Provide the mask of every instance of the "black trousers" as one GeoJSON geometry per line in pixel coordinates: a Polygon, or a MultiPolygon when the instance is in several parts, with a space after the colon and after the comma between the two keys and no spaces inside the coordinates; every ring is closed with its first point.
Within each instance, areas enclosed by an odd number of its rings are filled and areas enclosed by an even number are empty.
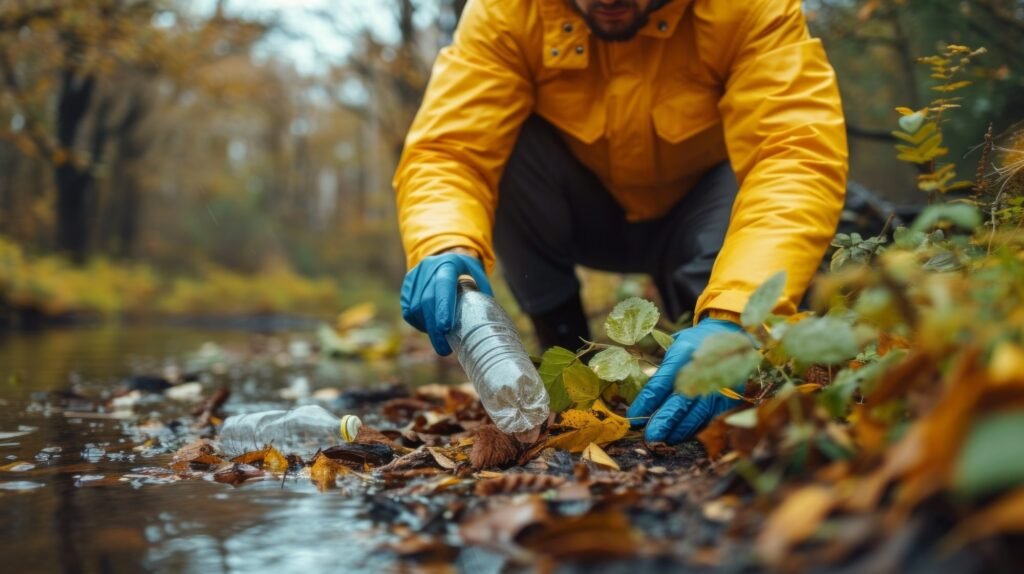
{"type": "Polygon", "coordinates": [[[535,115],[525,121],[500,183],[493,240],[507,282],[521,309],[532,317],[542,348],[558,344],[576,349],[580,337],[589,337],[579,301],[580,284],[575,272],[575,265],[611,272],[647,274],[653,278],[668,314],[674,319],[693,307],[706,286],[725,235],[738,186],[734,172],[726,161],[712,170],[663,218],[635,223],[626,221],[624,211],[595,175],[582,165],[572,154],[553,126],[535,115]]]}

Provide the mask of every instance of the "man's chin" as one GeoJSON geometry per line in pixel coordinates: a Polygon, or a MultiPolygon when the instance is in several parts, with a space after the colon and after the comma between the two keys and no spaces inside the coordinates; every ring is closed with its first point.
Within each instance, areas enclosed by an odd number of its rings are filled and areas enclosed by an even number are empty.
{"type": "Polygon", "coordinates": [[[593,18],[585,17],[592,34],[601,40],[609,42],[624,42],[633,39],[638,33],[648,22],[648,17],[645,15],[639,15],[634,21],[629,23],[610,23],[597,21],[593,18]]]}
{"type": "Polygon", "coordinates": [[[624,42],[633,39],[639,31],[641,26],[633,25],[609,28],[600,26],[591,26],[591,32],[598,38],[604,41],[613,42],[624,42]]]}

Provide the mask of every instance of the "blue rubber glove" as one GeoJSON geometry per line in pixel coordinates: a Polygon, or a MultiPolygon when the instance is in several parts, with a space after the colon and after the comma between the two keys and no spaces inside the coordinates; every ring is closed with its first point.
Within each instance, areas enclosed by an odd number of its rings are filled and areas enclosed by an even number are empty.
{"type": "Polygon", "coordinates": [[[481,263],[473,257],[454,253],[447,253],[427,257],[407,273],[401,288],[400,301],[403,318],[416,329],[427,333],[436,352],[443,357],[451,354],[452,350],[445,336],[454,326],[456,312],[458,277],[462,275],[470,275],[481,292],[493,297],[493,292],[481,263]]]}
{"type": "Polygon", "coordinates": [[[718,392],[698,397],[689,397],[673,393],[677,372],[691,360],[694,353],[707,338],[718,333],[743,332],[742,328],[733,322],[706,318],[693,327],[679,332],[666,352],[663,362],[638,395],[630,407],[626,416],[637,419],[632,421],[633,426],[643,426],[645,418],[650,417],[644,434],[647,441],[675,444],[691,438],[718,415],[739,405],[741,401],[729,398],[718,392]]]}

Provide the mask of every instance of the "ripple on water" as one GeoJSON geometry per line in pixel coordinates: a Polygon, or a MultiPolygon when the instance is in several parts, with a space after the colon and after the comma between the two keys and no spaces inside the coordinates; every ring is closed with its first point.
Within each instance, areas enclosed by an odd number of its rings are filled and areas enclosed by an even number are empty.
{"type": "Polygon", "coordinates": [[[34,490],[43,487],[45,484],[31,481],[10,481],[6,482],[0,482],[0,490],[21,492],[34,490]]]}

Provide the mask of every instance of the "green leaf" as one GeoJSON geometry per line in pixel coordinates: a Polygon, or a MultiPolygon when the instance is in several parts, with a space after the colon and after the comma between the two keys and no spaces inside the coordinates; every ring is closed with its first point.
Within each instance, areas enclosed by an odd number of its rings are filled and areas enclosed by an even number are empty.
{"type": "Polygon", "coordinates": [[[708,338],[693,355],[693,359],[681,370],[676,379],[676,391],[689,396],[697,396],[715,392],[723,388],[730,388],[746,381],[761,362],[761,356],[747,335],[740,333],[721,333],[708,338]]]}
{"type": "Polygon", "coordinates": [[[624,349],[620,347],[609,347],[596,354],[590,361],[589,366],[600,379],[611,382],[617,382],[626,379],[636,367],[637,359],[624,349]]]}
{"type": "Polygon", "coordinates": [[[574,353],[562,347],[552,347],[543,354],[542,361],[538,371],[544,383],[549,395],[549,406],[553,412],[561,412],[573,404],[568,395],[563,378],[563,371],[577,360],[574,353]]]}
{"type": "Polygon", "coordinates": [[[845,247],[841,247],[833,253],[830,263],[830,272],[836,272],[842,268],[850,259],[850,250],[845,247]]]}
{"type": "Polygon", "coordinates": [[[565,388],[569,399],[573,404],[575,408],[583,410],[589,409],[600,396],[606,386],[589,367],[578,362],[567,367],[562,374],[565,388]]]}
{"type": "Polygon", "coordinates": [[[982,217],[980,213],[974,206],[962,204],[942,204],[929,206],[924,211],[915,221],[911,227],[911,231],[923,232],[933,227],[941,221],[946,220],[961,228],[973,230],[982,224],[982,217]]]}
{"type": "Polygon", "coordinates": [[[605,329],[608,336],[617,343],[624,345],[634,345],[653,330],[660,316],[656,306],[649,301],[637,297],[633,297],[617,304],[605,322],[605,329]]]}
{"type": "Polygon", "coordinates": [[[849,404],[855,392],[859,390],[864,394],[870,392],[881,376],[906,356],[906,351],[900,350],[893,350],[884,357],[875,362],[871,362],[856,370],[847,368],[838,373],[831,384],[826,387],[817,395],[818,401],[833,417],[840,418],[846,416],[849,408],[849,404]]]}
{"type": "Polygon", "coordinates": [[[660,347],[667,352],[668,349],[674,341],[671,335],[662,331],[658,329],[653,329],[651,334],[660,347]]]}
{"type": "Polygon", "coordinates": [[[930,271],[941,272],[950,272],[958,270],[963,267],[955,253],[948,251],[944,251],[934,255],[923,265],[923,269],[930,271]]]}
{"type": "Polygon", "coordinates": [[[618,393],[626,402],[631,404],[642,389],[650,378],[642,371],[638,367],[627,379],[619,383],[618,393]]]}
{"type": "Polygon", "coordinates": [[[852,358],[857,355],[859,349],[854,331],[847,323],[834,317],[827,316],[807,319],[789,328],[783,337],[782,342],[784,351],[792,358],[803,364],[835,364],[852,358]]]}
{"type": "Polygon", "coordinates": [[[741,315],[741,324],[747,328],[754,328],[763,324],[774,308],[782,294],[786,283],[786,271],[780,271],[759,286],[751,296],[741,315]]]}
{"type": "Polygon", "coordinates": [[[955,490],[962,494],[973,498],[978,497],[1024,484],[1024,457],[1013,455],[1019,452],[1021,437],[1024,437],[1024,413],[1018,411],[993,414],[975,423],[961,451],[956,466],[953,483],[955,490]]]}

